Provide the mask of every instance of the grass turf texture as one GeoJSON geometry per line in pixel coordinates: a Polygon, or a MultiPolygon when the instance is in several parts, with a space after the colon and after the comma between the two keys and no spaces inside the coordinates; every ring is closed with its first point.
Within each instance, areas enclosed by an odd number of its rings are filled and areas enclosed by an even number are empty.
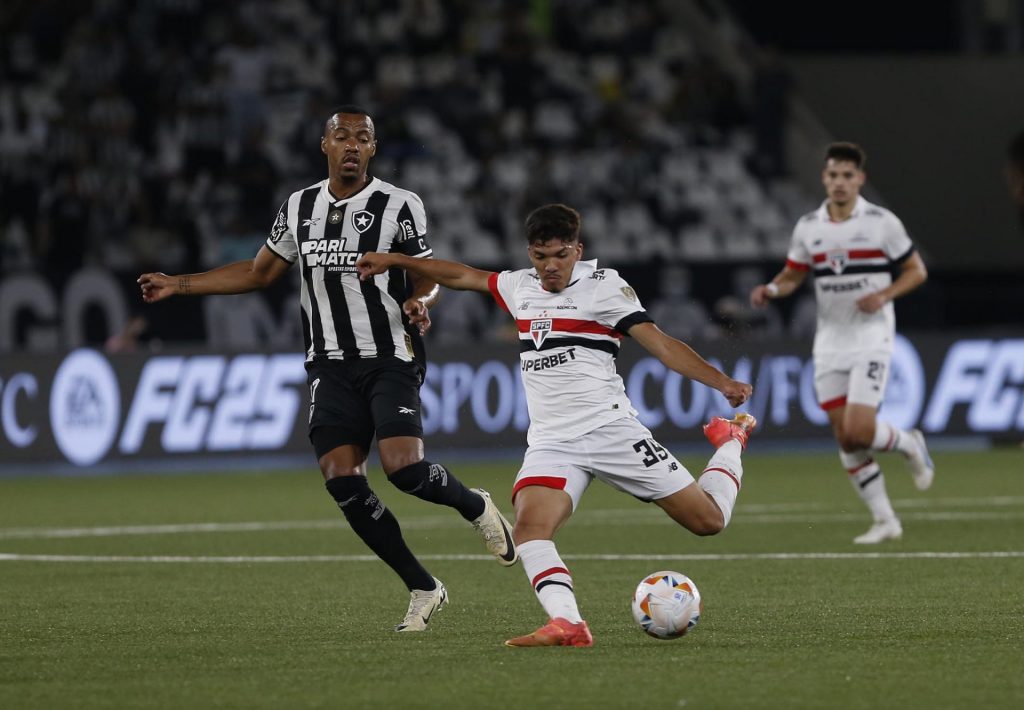
{"type": "MultiPolygon", "coordinates": [[[[698,538],[675,526],[657,509],[596,483],[558,539],[595,638],[592,649],[510,649],[502,640],[537,628],[545,619],[519,565],[509,570],[481,557],[483,544],[456,514],[402,495],[374,471],[370,482],[403,523],[408,542],[448,587],[453,601],[423,634],[394,634],[409,599],[398,579],[378,561],[114,562],[0,561],[0,708],[363,708],[511,708],[556,706],[574,708],[869,708],[1020,707],[1024,699],[1024,557],[984,558],[969,553],[1024,550],[1024,453],[1012,450],[939,454],[937,483],[926,495],[915,492],[901,460],[883,455],[888,485],[904,524],[904,541],[865,548],[850,543],[870,523],[834,456],[759,456],[753,446],[733,524],[717,538],[698,538]],[[646,573],[671,568],[692,576],[705,597],[705,617],[689,636],[669,643],[648,638],[633,623],[628,605],[633,588],[646,573]],[[880,558],[767,559],[756,554],[884,553],[880,558]],[[651,559],[655,555],[753,555],[743,559],[651,559]],[[914,552],[963,552],[953,559],[886,556],[914,552]]],[[[0,480],[0,553],[77,556],[354,556],[366,554],[311,469],[300,473],[0,480]],[[96,526],[142,526],[242,522],[279,523],[277,529],[147,530],[91,530],[96,526]]],[[[466,484],[487,486],[505,511],[515,465],[454,467],[466,484]]],[[[682,460],[694,472],[705,461],[690,455],[682,460]]]]}

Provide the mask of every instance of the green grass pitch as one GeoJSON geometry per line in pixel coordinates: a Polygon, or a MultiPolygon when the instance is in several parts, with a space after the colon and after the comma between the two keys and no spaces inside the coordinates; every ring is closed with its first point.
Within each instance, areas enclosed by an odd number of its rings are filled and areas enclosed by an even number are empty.
{"type": "MultiPolygon", "coordinates": [[[[366,553],[326,494],[315,470],[275,473],[10,479],[0,481],[0,708],[527,708],[1024,708],[1024,450],[939,454],[936,485],[924,495],[915,491],[900,459],[882,456],[890,493],[904,525],[904,540],[865,548],[850,543],[870,522],[833,455],[760,455],[752,445],[739,503],[730,527],[717,537],[699,539],[673,524],[657,509],[595,483],[557,540],[596,640],[593,649],[515,649],[502,646],[503,639],[533,630],[545,620],[520,566],[504,569],[483,554],[482,543],[456,513],[402,495],[373,471],[370,483],[401,520],[409,544],[448,586],[452,601],[422,634],[394,634],[409,598],[396,576],[366,553]],[[645,573],[674,569],[693,577],[705,597],[705,615],[690,636],[669,643],[648,638],[633,623],[628,606],[632,590],[645,573]]],[[[452,467],[465,483],[487,487],[505,511],[516,463],[460,466],[452,467]]],[[[689,469],[699,472],[705,460],[683,456],[689,469]]]]}

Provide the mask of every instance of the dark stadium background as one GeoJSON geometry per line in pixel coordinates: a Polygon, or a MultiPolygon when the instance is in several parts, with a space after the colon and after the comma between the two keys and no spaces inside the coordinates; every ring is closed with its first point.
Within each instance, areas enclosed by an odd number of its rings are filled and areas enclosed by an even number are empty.
{"type": "MultiPolygon", "coordinates": [[[[325,175],[317,140],[328,107],[345,101],[366,105],[375,115],[380,146],[372,172],[422,194],[436,255],[495,269],[525,266],[519,227],[526,212],[543,202],[566,201],[582,210],[587,253],[620,270],[666,330],[726,362],[785,343],[792,353],[807,353],[814,320],[808,291],[757,314],[744,305],[750,285],[769,278],[782,263],[793,222],[820,203],[821,148],[835,138],[861,142],[868,152],[869,196],[901,216],[931,270],[928,284],[896,305],[901,333],[946,337],[927,382],[932,386],[945,347],[960,338],[1020,338],[1024,224],[1004,181],[1007,144],[1024,126],[1021,2],[858,3],[846,6],[733,2],[453,2],[116,0],[73,2],[6,2],[0,10],[0,400],[7,403],[0,449],[7,461],[56,460],[50,380],[67,352],[93,347],[108,357],[120,381],[122,420],[146,358],[160,354],[297,352],[301,347],[294,280],[285,280],[266,293],[228,298],[177,299],[145,308],[134,281],[141,271],[191,272],[255,254],[285,196],[325,175]]],[[[499,354],[510,333],[493,305],[474,295],[447,293],[436,310],[429,348],[440,359],[474,341],[499,354]]],[[[1020,424],[1008,424],[996,437],[1019,438],[1020,424]]]]}

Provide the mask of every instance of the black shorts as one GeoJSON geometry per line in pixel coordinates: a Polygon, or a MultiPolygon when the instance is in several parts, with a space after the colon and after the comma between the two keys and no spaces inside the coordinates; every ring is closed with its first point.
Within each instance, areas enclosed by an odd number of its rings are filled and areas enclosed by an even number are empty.
{"type": "Polygon", "coordinates": [[[375,435],[379,439],[400,436],[422,437],[421,406],[419,394],[423,370],[414,362],[406,362],[394,357],[368,359],[338,360],[319,359],[306,363],[307,379],[310,390],[309,435],[318,459],[331,450],[341,445],[357,445],[367,452],[375,435]]]}

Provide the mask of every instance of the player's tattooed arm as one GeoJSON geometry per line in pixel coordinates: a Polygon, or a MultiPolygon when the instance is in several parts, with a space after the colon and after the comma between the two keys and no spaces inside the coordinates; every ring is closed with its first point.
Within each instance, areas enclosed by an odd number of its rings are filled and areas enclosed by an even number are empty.
{"type": "Polygon", "coordinates": [[[176,295],[237,294],[246,293],[267,287],[283,275],[292,264],[263,246],[255,258],[232,263],[202,273],[175,275],[171,276],[160,272],[142,274],[137,281],[141,289],[143,300],[149,304],[176,295]]]}

